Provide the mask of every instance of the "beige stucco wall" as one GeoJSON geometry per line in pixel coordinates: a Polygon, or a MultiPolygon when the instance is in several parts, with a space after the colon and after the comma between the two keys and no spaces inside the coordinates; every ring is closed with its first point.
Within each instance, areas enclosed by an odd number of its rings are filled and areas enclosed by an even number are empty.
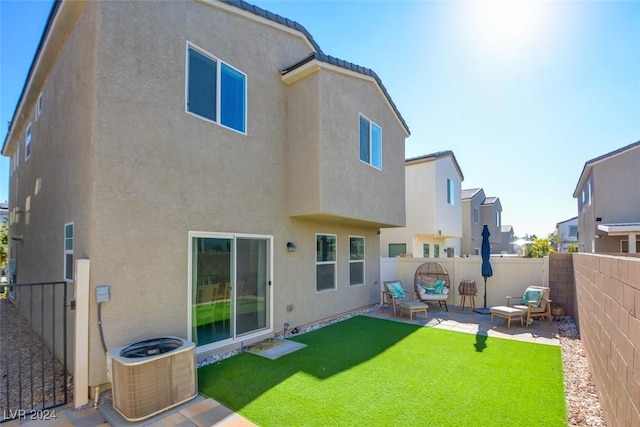
{"type": "Polygon", "coordinates": [[[31,195],[30,224],[19,223],[25,235],[23,246],[12,247],[18,257],[19,281],[58,279],[63,275],[63,224],[75,222],[74,256],[91,260],[89,328],[89,386],[106,383],[106,361],[97,326],[96,286],[105,284],[111,287],[111,300],[102,305],[104,336],[109,348],[156,336],[176,335],[187,339],[190,283],[188,272],[189,231],[266,235],[273,238],[273,322],[265,337],[281,330],[284,321],[295,327],[379,301],[379,225],[404,225],[404,132],[373,81],[326,70],[288,87],[278,71],[306,57],[312,46],[302,35],[246,16],[246,12],[221,3],[219,7],[197,2],[120,2],[89,2],[72,32],[45,86],[42,117],[33,128],[32,157],[12,179],[12,208],[24,206],[27,195],[31,195]],[[244,135],[185,113],[185,69],[187,40],[247,74],[247,131],[244,135]],[[362,112],[383,127],[383,171],[374,170],[358,160],[358,114],[362,112]],[[316,232],[337,235],[337,289],[316,293],[316,232]],[[365,285],[349,286],[349,239],[350,235],[366,237],[365,285]],[[321,215],[291,216],[291,209],[304,194],[303,186],[295,192],[289,184],[312,170],[315,176],[302,183],[312,186],[317,178],[317,210],[321,215]],[[315,136],[316,160],[305,158],[307,148],[297,135],[315,136]],[[289,254],[286,242],[295,241],[298,251],[289,254]],[[397,203],[380,203],[379,193],[385,198],[396,197],[397,203]],[[296,102],[304,102],[300,111],[291,111],[296,102]],[[37,178],[41,188],[34,192],[37,178]]]}
{"type": "MultiPolygon", "coordinates": [[[[103,306],[103,323],[109,348],[157,335],[188,336],[188,231],[243,233],[273,236],[273,276],[274,330],[281,330],[285,320],[295,326],[376,302],[378,295],[372,284],[378,280],[377,228],[369,226],[346,226],[316,219],[296,220],[288,216],[291,155],[287,149],[299,140],[290,138],[290,88],[282,82],[278,71],[307,56],[309,45],[303,38],[200,3],[170,2],[160,8],[145,2],[100,2],[100,41],[98,49],[98,111],[95,177],[96,192],[93,225],[96,243],[92,255],[92,286],[110,283],[112,300],[103,306]],[[241,134],[185,113],[185,60],[187,40],[247,74],[247,135],[241,134]],[[320,293],[315,292],[315,236],[317,232],[338,234],[338,285],[335,291],[320,293]],[[365,236],[367,245],[366,286],[348,287],[348,235],[365,236]],[[286,241],[294,241],[299,249],[293,254],[286,252],[286,241]],[[294,304],[294,311],[286,313],[286,304],[294,304]],[[229,37],[241,31],[242,37],[229,37]]],[[[340,176],[347,145],[357,150],[357,133],[353,138],[343,120],[331,124],[355,106],[357,100],[367,105],[383,104],[371,83],[338,76],[328,84],[341,86],[342,93],[356,93],[342,111],[327,111],[317,126],[308,120],[311,135],[321,128],[319,148],[320,210],[356,218],[372,209],[373,201],[367,200],[364,207],[350,199],[352,185],[368,178],[357,173],[340,176]]],[[[385,179],[394,180],[395,165],[402,164],[405,150],[387,110],[370,107],[390,133],[385,155],[388,164],[385,179]]],[[[106,382],[102,349],[92,346],[90,384],[106,382]]],[[[366,220],[397,221],[403,211],[391,208],[366,220]]],[[[91,328],[92,343],[100,342],[96,325],[91,328]]],[[[357,110],[354,111],[354,131],[357,132],[357,110]]],[[[402,186],[402,178],[392,186],[402,186]]]]}
{"type": "Polygon", "coordinates": [[[290,192],[289,203],[290,215],[302,217],[335,216],[349,218],[357,222],[366,222],[372,227],[398,226],[405,224],[404,207],[404,131],[373,79],[333,67],[324,67],[291,85],[289,95],[289,113],[291,118],[288,125],[290,142],[289,163],[292,167],[288,182],[290,192]],[[359,160],[359,125],[360,113],[382,127],[382,168],[378,169],[359,160]]]}
{"type": "MultiPolygon", "coordinates": [[[[61,26],[73,26],[78,14],[82,15],[73,30],[59,28],[50,36],[63,45],[53,47],[40,64],[29,89],[37,95],[26,96],[35,100],[42,93],[42,112],[36,120],[35,102],[24,106],[23,128],[30,122],[32,134],[30,159],[25,160],[24,131],[14,136],[8,141],[6,155],[12,155],[20,144],[19,168],[10,177],[10,210],[24,211],[9,228],[11,236],[24,235],[23,241],[9,240],[10,258],[16,258],[18,283],[62,281],[64,277],[64,223],[74,222],[74,256],[83,258],[91,252],[90,214],[94,190],[92,185],[95,114],[95,75],[96,9],[95,4],[65,3],[59,13],[61,26]]],[[[54,296],[52,286],[44,288],[45,302],[42,306],[40,288],[34,288],[33,299],[27,289],[16,290],[17,304],[31,316],[35,328],[40,330],[41,318],[45,319],[44,337],[50,345],[54,340],[57,354],[62,355],[63,310],[67,312],[69,368],[73,370],[72,349],[74,341],[72,330],[74,311],[62,307],[64,302],[62,288],[57,285],[55,294],[56,308],[55,316],[51,313],[54,296]],[[39,307],[44,307],[44,313],[38,312],[39,307]]],[[[67,285],[67,302],[73,298],[73,285],[67,285]]]]}

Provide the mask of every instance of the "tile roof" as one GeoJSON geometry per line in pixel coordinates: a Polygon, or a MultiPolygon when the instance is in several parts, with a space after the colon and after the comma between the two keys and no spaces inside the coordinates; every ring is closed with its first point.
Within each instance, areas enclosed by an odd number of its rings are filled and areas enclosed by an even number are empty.
{"type": "Polygon", "coordinates": [[[498,199],[498,197],[486,197],[483,203],[482,203],[483,205],[494,204],[498,199]]]}
{"type": "Polygon", "coordinates": [[[409,158],[405,160],[405,164],[419,163],[421,161],[429,160],[433,160],[445,157],[450,156],[462,180],[464,180],[464,176],[458,163],[453,151],[449,150],[440,151],[433,153],[428,154],[421,156],[409,158]]]}
{"type": "Polygon", "coordinates": [[[315,41],[310,33],[306,29],[306,28],[297,22],[266,10],[242,0],[219,0],[228,4],[262,17],[277,23],[302,32],[317,52],[323,53],[319,45],[315,41]]]}
{"type": "MultiPolygon", "coordinates": [[[[289,19],[268,11],[242,0],[220,0],[221,2],[238,8],[295,30],[300,32],[305,36],[316,52],[311,54],[312,58],[306,58],[301,62],[305,63],[315,58],[315,59],[370,76],[375,79],[408,134],[410,135],[410,130],[377,74],[370,69],[356,65],[347,61],[341,60],[324,54],[322,50],[311,34],[307,31],[305,27],[295,21],[289,19]]],[[[14,122],[28,85],[34,71],[35,65],[44,45],[59,9],[64,0],[55,0],[48,18],[46,25],[35,54],[13,115],[11,123],[15,123],[14,122]]],[[[3,153],[11,133],[11,124],[8,131],[3,144],[2,151],[3,153]]],[[[299,63],[287,69],[289,71],[303,64],[299,63]]]]}
{"type": "Polygon", "coordinates": [[[461,199],[471,199],[479,192],[483,190],[480,188],[474,188],[470,189],[465,189],[461,190],[461,199]]]}
{"type": "Polygon", "coordinates": [[[321,52],[313,52],[300,61],[280,71],[281,74],[284,75],[314,60],[332,65],[371,77],[376,81],[404,128],[406,132],[410,135],[410,131],[408,126],[379,77],[374,71],[368,68],[325,54],[321,52]]]}

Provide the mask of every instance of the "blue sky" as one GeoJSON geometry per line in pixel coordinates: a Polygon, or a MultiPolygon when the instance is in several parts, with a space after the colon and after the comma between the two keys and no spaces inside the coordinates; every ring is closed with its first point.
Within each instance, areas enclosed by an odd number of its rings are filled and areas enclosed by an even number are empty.
{"type": "MultiPolygon", "coordinates": [[[[640,2],[608,1],[474,1],[253,1],[258,6],[301,23],[326,53],[373,69],[378,74],[413,132],[406,144],[407,158],[444,150],[453,150],[464,174],[463,188],[483,188],[488,196],[499,196],[503,207],[503,224],[513,225],[516,235],[534,234],[545,236],[553,231],[556,223],[577,215],[577,205],[572,193],[586,161],[640,139],[640,2]]],[[[1,122],[0,131],[3,141],[51,6],[51,1],[0,1],[0,62],[1,122]]],[[[1,158],[0,171],[0,201],[8,198],[8,159],[1,158]]]]}

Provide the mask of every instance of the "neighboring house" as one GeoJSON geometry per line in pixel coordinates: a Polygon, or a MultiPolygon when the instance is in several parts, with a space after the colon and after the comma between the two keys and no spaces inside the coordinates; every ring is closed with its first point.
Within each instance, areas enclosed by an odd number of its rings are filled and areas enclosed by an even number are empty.
{"type": "Polygon", "coordinates": [[[497,253],[506,254],[513,254],[517,253],[517,246],[512,243],[517,239],[512,225],[501,225],[501,241],[500,246],[495,249],[500,252],[497,253]]]}
{"type": "Polygon", "coordinates": [[[637,170],[640,163],[640,141],[634,143],[587,161],[584,166],[573,194],[578,201],[578,248],[580,252],[615,253],[640,251],[640,198],[638,190],[640,186],[640,175],[637,170]]]}
{"type": "Polygon", "coordinates": [[[502,209],[500,201],[498,197],[486,197],[483,189],[479,188],[462,190],[462,213],[463,235],[461,241],[461,252],[463,256],[480,255],[480,251],[482,240],[482,234],[483,225],[487,225],[490,233],[491,253],[500,253],[502,244],[501,221],[501,215],[502,209]]]}
{"type": "Polygon", "coordinates": [[[577,244],[578,238],[578,218],[577,216],[555,224],[558,237],[558,246],[557,251],[562,253],[568,251],[569,246],[573,243],[577,244]]]}
{"type": "Polygon", "coordinates": [[[8,223],[8,203],[6,202],[2,203],[0,203],[0,222],[4,223],[8,223]]]}
{"type": "Polygon", "coordinates": [[[462,235],[462,226],[461,183],[464,178],[453,151],[443,151],[405,160],[405,182],[406,226],[401,228],[389,228],[381,230],[380,243],[380,252],[382,257],[391,257],[409,254],[414,257],[434,258],[460,256],[460,239],[462,235]]]}
{"type": "Polygon", "coordinates": [[[105,354],[100,345],[95,287],[110,284],[110,300],[101,306],[105,343],[111,348],[153,337],[174,335],[194,341],[200,358],[272,336],[286,324],[303,325],[378,302],[380,258],[378,229],[405,225],[404,175],[405,141],[410,131],[375,72],[324,54],[309,33],[297,23],[243,2],[148,2],[140,1],[94,2],[56,1],[4,142],[3,155],[11,157],[10,200],[10,233],[23,235],[21,241],[11,241],[9,252],[16,265],[18,283],[63,279],[73,285],[75,260],[90,259],[89,385],[94,386],[107,382],[105,354]],[[222,310],[208,318],[215,302],[222,310]]]}

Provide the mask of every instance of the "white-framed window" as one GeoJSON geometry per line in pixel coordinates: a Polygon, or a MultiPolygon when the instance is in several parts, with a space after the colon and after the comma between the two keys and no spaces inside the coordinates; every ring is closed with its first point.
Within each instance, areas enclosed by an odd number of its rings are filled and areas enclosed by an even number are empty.
{"type": "Polygon", "coordinates": [[[576,225],[570,225],[569,228],[569,236],[577,236],[578,234],[578,226],[576,225]]]}
{"type": "Polygon", "coordinates": [[[226,63],[200,48],[188,42],[187,46],[186,101],[186,111],[197,116],[241,133],[246,134],[247,89],[246,74],[226,63]]]}
{"type": "Polygon", "coordinates": [[[67,280],[73,280],[74,256],[74,222],[64,224],[64,278],[67,280]]]}
{"type": "Polygon", "coordinates": [[[349,242],[350,250],[349,257],[350,279],[350,285],[361,285],[365,283],[365,238],[361,236],[349,236],[349,242]]]}
{"type": "Polygon", "coordinates": [[[496,213],[495,219],[496,223],[495,222],[496,227],[500,227],[501,223],[501,214],[498,210],[496,213]]]}
{"type": "Polygon", "coordinates": [[[424,243],[423,246],[423,258],[429,258],[430,256],[430,244],[428,243],[424,243]]]}
{"type": "Polygon", "coordinates": [[[316,233],[316,288],[317,292],[336,289],[336,281],[337,283],[336,272],[337,236],[333,234],[324,234],[316,233]]]}
{"type": "MultiPolygon", "coordinates": [[[[629,251],[629,240],[627,239],[625,239],[620,241],[620,252],[624,253],[628,253],[629,251]]],[[[640,240],[636,240],[636,251],[640,250],[640,240]]]]}
{"type": "Polygon", "coordinates": [[[36,105],[36,120],[40,117],[42,110],[42,93],[41,93],[38,98],[36,105]]]}
{"type": "Polygon", "coordinates": [[[32,126],[30,122],[26,129],[25,134],[25,161],[29,159],[30,156],[31,146],[32,133],[31,128],[32,126]]]}
{"type": "Polygon", "coordinates": [[[455,185],[454,181],[448,178],[447,179],[447,203],[451,205],[455,205],[455,185]]]}
{"type": "Polygon", "coordinates": [[[434,244],[434,258],[440,258],[440,245],[438,244],[434,244]]]}
{"type": "Polygon", "coordinates": [[[360,113],[359,124],[359,144],[360,160],[378,169],[382,169],[382,132],[381,127],[361,114],[360,113]]]}
{"type": "Polygon", "coordinates": [[[474,224],[478,224],[479,222],[479,208],[475,207],[473,209],[473,222],[474,224]]]}
{"type": "Polygon", "coordinates": [[[388,245],[388,256],[391,257],[396,257],[401,256],[407,253],[407,247],[406,243],[391,243],[389,244],[388,245]]]}

